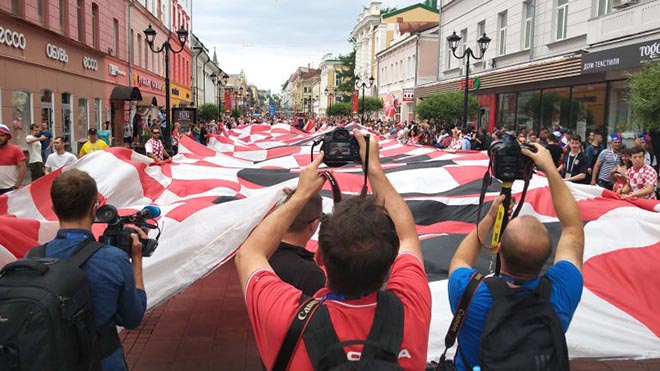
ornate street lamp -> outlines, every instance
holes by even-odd
[[[326,89],[325,87],[324,94],[330,98],[329,103],[329,107],[331,110],[333,103],[334,99],[334,95],[333,92],[329,91],[327,87]]]
[[[479,60],[483,59],[485,52],[487,49],[491,40],[485,33],[477,40],[480,49],[481,55],[477,57],[469,47],[465,49],[460,56],[456,54],[456,50],[461,39],[454,30],[453,34],[447,37],[447,41],[454,57],[458,59],[462,59],[467,56],[466,65],[465,83],[464,94],[463,127],[467,129],[467,113],[468,105],[469,81],[470,57]]]
[[[218,103],[219,115],[221,116],[224,111],[222,105],[222,90],[224,86],[226,86],[229,76],[221,70],[219,76],[214,73],[211,74],[210,77],[214,85],[218,86]]]
[[[372,76],[368,79],[369,83],[365,82],[360,82],[360,79],[358,75],[355,75],[355,85],[357,89],[362,89],[361,111],[361,124],[364,125],[364,114],[365,110],[364,101],[365,96],[364,89],[366,88],[370,88],[374,85],[375,78]]]
[[[145,39],[153,53],[160,53],[164,51],[165,55],[165,63],[166,111],[166,121],[163,133],[164,144],[169,153],[171,150],[171,115],[170,92],[170,80],[169,76],[170,72],[169,63],[169,53],[171,52],[177,54],[183,51],[186,42],[188,38],[188,31],[182,27],[176,31],[177,36],[180,46],[178,50],[173,49],[168,39],[164,41],[160,48],[155,49],[153,45],[157,34],[157,31],[153,29],[151,24],[149,24],[148,28],[144,30]]]

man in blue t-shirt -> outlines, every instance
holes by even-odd
[[[146,310],[146,299],[142,271],[142,244],[137,237],[146,238],[146,233],[135,226],[128,226],[137,232],[131,235],[133,241],[130,259],[128,254],[123,250],[113,246],[107,245],[98,250],[82,267],[86,274],[91,287],[91,294],[97,332],[110,326],[120,325],[131,329],[139,325]],[[51,197],[54,211],[59,219],[60,228],[55,239],[47,243],[45,256],[53,258],[67,258],[84,239],[94,239],[91,229],[98,205],[98,193],[95,181],[87,173],[74,169],[59,175],[54,181],[51,188]],[[101,365],[103,370],[127,370],[121,346],[119,346],[102,360]]]
[[[546,174],[555,210],[562,228],[562,233],[557,245],[554,264],[545,274],[552,284],[551,303],[557,313],[563,329],[567,330],[582,295],[583,279],[581,274],[584,245],[584,230],[578,205],[558,172],[549,151],[538,144],[533,144],[537,149],[536,154],[523,148],[522,153],[532,159],[538,168]],[[520,216],[509,223],[498,246],[501,259],[501,276],[512,288],[517,286],[514,282],[525,287],[534,288],[538,285],[542,268],[552,251],[552,243],[549,235],[543,224],[533,216]],[[455,312],[459,301],[469,282],[472,275],[476,270],[472,268],[482,249],[480,241],[485,241],[495,222],[498,207],[505,198],[501,195],[493,203],[488,213],[479,223],[479,237],[476,228],[462,241],[451,262],[449,272],[449,296],[452,312]],[[477,288],[458,336],[458,350],[461,354],[455,357],[458,370],[467,370],[462,357],[472,366],[479,365],[479,356],[480,337],[484,328],[486,317],[494,299],[484,281]]]

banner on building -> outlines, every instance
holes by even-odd
[[[232,88],[225,88],[224,91],[224,107],[225,113],[231,113],[232,104],[233,90]]]
[[[356,113],[358,113],[359,101],[358,92],[359,92],[356,88],[353,92],[352,97],[352,107],[351,112],[355,114]]]
[[[403,102],[413,102],[414,100],[414,89],[404,89],[403,92]]]
[[[396,96],[390,93],[385,98],[383,102],[384,104],[384,111],[386,116],[392,118],[396,115],[399,102]]]

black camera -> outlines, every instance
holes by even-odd
[[[512,182],[515,180],[520,180],[529,181],[532,177],[535,165],[532,159],[526,156],[521,153],[521,146],[514,137],[496,141],[492,143],[488,151],[492,167],[493,176],[503,182]],[[536,147],[525,144],[523,147],[533,152],[537,151]]]
[[[342,166],[350,162],[361,162],[358,143],[354,136],[345,128],[338,128],[324,135],[322,149],[324,152],[324,163],[328,166],[334,167],[337,166]]]
[[[147,229],[158,229],[157,225],[147,223],[147,220],[157,218],[160,214],[160,208],[153,206],[147,206],[133,215],[123,216],[119,216],[116,207],[109,205],[104,205],[97,209],[95,222],[109,224],[100,239],[101,242],[120,248],[126,252],[130,257],[132,254],[132,240],[131,235],[135,230],[125,227],[126,224],[133,224],[137,226],[147,233]],[[142,256],[147,257],[151,256],[158,246],[158,240],[149,238],[144,239],[140,238],[142,245]]]

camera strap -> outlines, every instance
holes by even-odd
[[[364,196],[367,194],[368,188],[367,183],[368,179],[369,157],[370,135],[371,134],[366,134],[365,136],[364,134],[365,144],[365,162],[363,168],[364,177],[363,186],[361,191],[361,195]]]

